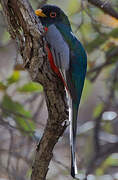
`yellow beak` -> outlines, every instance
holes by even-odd
[[[48,17],[43,13],[42,9],[37,9],[39,10],[35,10],[35,14],[40,17]]]

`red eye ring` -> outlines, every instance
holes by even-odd
[[[57,12],[51,12],[50,15],[51,18],[55,18],[57,14],[55,13]]]

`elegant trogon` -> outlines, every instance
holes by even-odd
[[[58,76],[61,79],[64,84],[67,93],[69,108],[70,133],[70,137],[71,155],[71,174],[73,178],[77,174],[76,157],[75,155],[76,143],[77,119],[78,115],[78,110],[80,102],[82,92],[85,78],[87,65],[87,58],[86,53],[82,45],[79,40],[75,37],[72,31],[68,18],[65,14],[59,7],[52,5],[44,5],[39,9],[35,11],[35,13],[39,18],[44,27],[45,31],[46,31],[45,35],[47,43],[47,50],[49,62],[52,69]]]

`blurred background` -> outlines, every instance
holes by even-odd
[[[72,26],[73,31],[83,44],[88,54],[88,69],[78,118],[77,143],[77,162],[80,174],[79,178],[84,180],[84,175],[87,174],[87,180],[118,180],[118,97],[118,20],[110,16],[103,13],[103,11],[91,4],[86,0],[29,0],[34,10],[46,3],[50,4],[54,4],[62,8],[68,16]],[[13,42],[7,31],[7,26],[4,19],[1,6],[0,7],[0,180],[29,180],[36,148],[36,144],[41,138],[46,122],[48,115],[42,86],[39,84],[31,82],[29,75],[20,65],[22,63],[22,59],[18,51],[18,43]],[[72,180],[70,173],[70,160],[69,137],[69,127],[54,148],[53,158],[50,164],[47,180]],[[107,0],[103,2],[103,6],[108,3],[118,13],[118,0]]]

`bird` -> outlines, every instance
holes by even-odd
[[[86,75],[87,63],[87,55],[85,50],[82,44],[74,34],[71,27],[69,20],[67,16],[61,8],[55,5],[45,4],[39,9],[35,10],[35,13],[38,17],[44,28],[45,32],[45,38],[47,42],[46,49],[51,68],[56,75],[61,79],[63,84],[64,84],[66,93],[67,95],[69,111],[70,132],[71,166],[71,175],[74,179],[78,173],[76,159],[76,143],[77,125],[78,113],[80,101],[82,94],[85,79]]]

